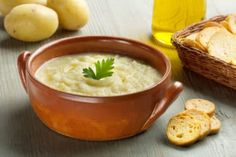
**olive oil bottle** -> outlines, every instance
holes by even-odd
[[[154,7],[152,23],[152,34],[155,39],[160,43],[171,46],[171,42],[170,42],[172,34],[175,32],[182,29],[187,26],[191,24],[199,21],[203,19],[204,19],[206,10],[206,1],[204,0],[154,0]]]

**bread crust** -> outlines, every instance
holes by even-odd
[[[205,28],[210,27],[218,27],[223,28],[225,26],[221,25],[221,23],[211,21],[206,23],[205,24]]]
[[[217,26],[213,26],[211,27],[207,27],[200,31],[196,39],[197,43],[198,41],[206,50],[208,47],[208,43],[211,38],[218,30],[219,30],[223,28]]]
[[[234,14],[230,15],[226,18],[226,22],[227,20],[229,30],[234,34],[236,34],[236,15],[232,15]]]
[[[232,34],[226,30],[224,29],[222,29],[218,31],[213,35],[212,36],[208,44],[208,50],[209,54],[228,63],[231,63],[233,59],[234,61],[236,58],[236,40],[236,36]]]
[[[191,34],[185,38],[182,39],[182,43],[191,47],[193,47],[199,49],[203,51],[207,51],[206,47],[205,47],[198,42],[197,39],[197,38],[199,34],[199,32],[196,32]]]
[[[186,110],[195,109],[206,113],[210,116],[213,116],[215,112],[215,108],[216,108],[214,103],[208,100],[202,99],[190,99],[186,101],[185,104],[185,108]]]
[[[189,109],[191,110],[187,110],[181,113],[183,115],[189,115],[194,117],[199,123],[201,128],[200,135],[199,139],[203,139],[205,137],[210,133],[211,129],[211,124],[210,117],[204,112],[193,109]]]
[[[200,134],[200,129],[201,131],[200,125],[197,120],[193,117],[189,115],[177,115],[173,117],[169,120],[169,121],[166,132],[168,138],[170,142],[176,145],[181,146],[187,146],[196,142],[199,138]]]
[[[221,123],[219,119],[218,119],[215,115],[211,117],[211,127],[210,134],[216,134],[220,131],[221,125]]]

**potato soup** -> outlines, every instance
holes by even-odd
[[[153,86],[158,82],[159,82],[162,76],[156,69],[142,61],[127,57],[126,56],[105,54],[91,53],[85,53],[87,54],[69,55],[55,58],[45,63],[36,71],[35,75],[38,80],[42,83],[54,89],[68,93],[87,96],[114,96],[135,93],[149,88]],[[98,61],[104,60],[109,58],[113,58],[114,62],[112,72],[113,72],[112,76],[103,78],[99,80],[92,79],[84,76],[83,72],[84,68],[92,67],[91,69],[95,70],[94,64]]]

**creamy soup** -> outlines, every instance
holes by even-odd
[[[131,58],[125,56],[101,54],[92,53],[90,54],[84,54],[63,56],[50,60],[42,65],[36,72],[35,77],[42,83],[54,89],[69,93],[88,96],[113,96],[133,93],[145,90],[145,89],[149,88],[155,84],[160,80],[161,76],[159,72],[151,66],[146,64],[141,61]],[[90,67],[95,70],[94,63],[103,59],[107,59],[108,58],[114,58],[114,67],[112,76],[104,78],[100,80],[96,80],[89,78],[84,77],[83,73],[83,69]]]

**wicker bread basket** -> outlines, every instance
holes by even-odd
[[[203,29],[206,22],[214,21],[215,22],[219,22],[224,20],[227,16],[217,16],[207,20],[203,21],[190,26],[180,31],[175,33],[172,38],[172,42],[175,47],[176,47],[179,57],[182,62],[184,66],[192,71],[197,73],[207,78],[215,81],[219,83],[234,89],[236,89],[236,66],[232,65],[212,56],[211,56],[207,53],[197,49],[183,45],[180,40],[182,38],[187,36],[194,32],[197,32]]]

